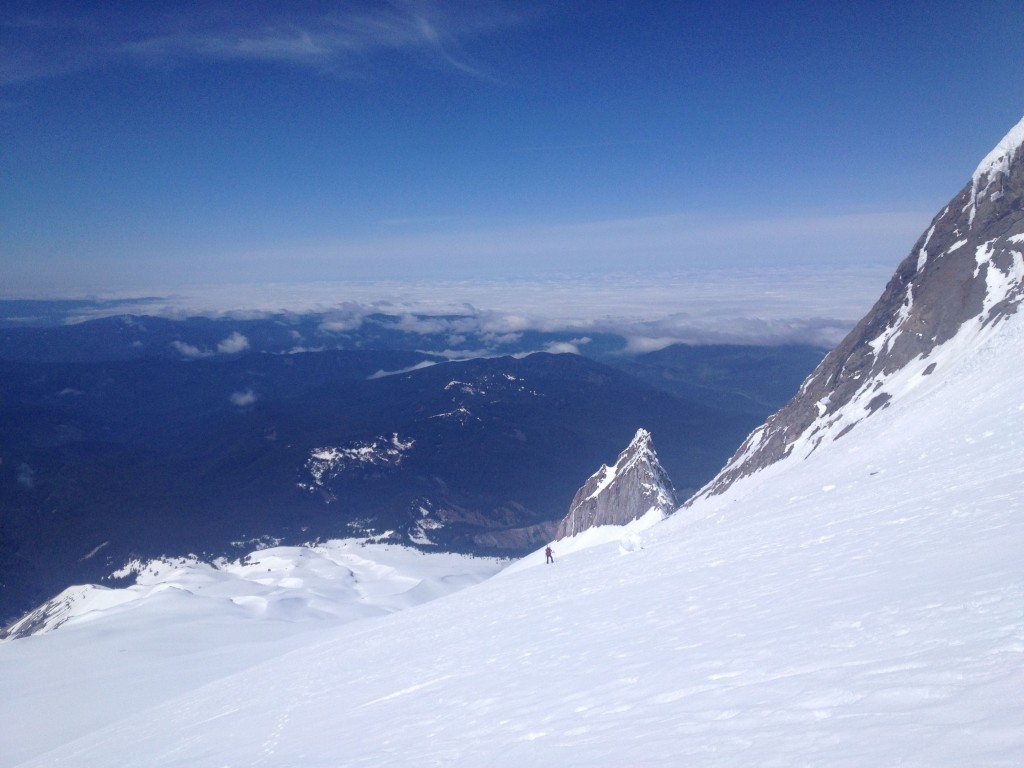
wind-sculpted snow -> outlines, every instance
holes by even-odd
[[[950,362],[952,357],[988,333],[1003,318],[1016,311],[1024,295],[1024,252],[1019,240],[1024,231],[1024,120],[1020,121],[981,163],[970,181],[934,220],[899,267],[875,306],[804,383],[797,395],[748,438],[723,470],[701,493],[721,493],[733,482],[789,456],[802,458],[845,434]]]
[[[208,602],[223,606],[227,614],[249,619],[300,621],[362,618],[405,608],[448,591],[444,585],[472,583],[498,571],[498,561],[488,558],[468,558],[452,554],[425,556],[401,546],[369,543],[354,538],[298,547],[275,547],[258,550],[232,562],[223,558],[207,563],[196,557],[169,557],[133,562],[111,575],[116,578],[136,577],[133,586],[115,588],[91,584],[71,587],[6,629],[8,639],[50,632],[63,626],[98,620],[109,621],[114,615],[161,599],[169,590],[188,597],[185,606]]]
[[[163,621],[174,613],[122,614],[126,623],[87,623],[0,646],[0,674],[11,694],[0,699],[3,766],[304,766],[429,766],[516,768],[524,765],[621,766],[904,766],[908,768],[1007,768],[1024,764],[1024,614],[1024,569],[1024,467],[1019,460],[1024,429],[1024,318],[1015,314],[941,364],[927,383],[911,388],[829,450],[771,467],[648,528],[609,542],[610,525],[580,535],[607,543],[571,552],[567,542],[552,566],[539,553],[471,589],[400,613],[289,636],[303,623],[249,622],[241,639],[213,601],[187,625]],[[202,622],[210,632],[176,637]]]

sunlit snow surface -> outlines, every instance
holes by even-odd
[[[658,524],[572,553],[560,543],[553,566],[537,555],[474,587],[402,612],[314,630],[294,621],[233,624],[213,604],[193,615],[173,600],[145,615],[87,623],[0,646],[5,733],[4,765],[59,766],[708,766],[976,767],[1024,765],[1024,464],[1024,318],[1012,317],[990,335],[838,441],[824,443],[806,459],[782,462]],[[110,713],[90,726],[76,713],[80,739],[63,730],[66,711],[94,704]]]
[[[6,694],[0,698],[0,765],[7,766],[145,708],[300,645],[342,624],[403,610],[479,582],[498,572],[508,561],[440,553],[423,553],[406,547],[349,540],[333,540],[306,547],[276,547],[259,550],[239,561],[204,563],[192,558],[169,558],[142,563],[135,561],[121,572],[137,573],[137,584],[120,590],[90,585],[69,588],[60,596],[61,608],[52,612],[43,630],[51,633],[0,644],[0,676]]]

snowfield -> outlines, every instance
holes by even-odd
[[[0,643],[0,678],[10,695],[0,698],[0,722],[4,723],[0,747],[0,765],[6,766],[232,673],[284,652],[345,623],[403,610],[484,580],[506,566],[508,561],[420,551],[389,544],[367,544],[357,540],[333,540],[307,547],[276,547],[259,550],[240,560],[205,563],[189,557],[131,563],[121,574],[137,572],[137,584],[120,590],[86,584],[63,592],[35,631],[49,633]]]
[[[846,436],[824,442],[806,458],[784,460],[660,522],[652,520],[557,547],[554,566],[533,555],[495,578],[401,612],[350,622],[230,621],[230,602],[184,600],[176,589],[136,610],[68,625],[55,632],[0,645],[4,766],[332,766],[700,766],[971,767],[1024,765],[1024,464],[1024,318],[1014,315],[974,346],[947,350],[940,368]]]

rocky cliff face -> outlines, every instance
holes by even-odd
[[[613,466],[602,466],[575,494],[568,513],[559,526],[556,540],[575,535],[589,528],[602,525],[623,525],[644,515],[654,508],[666,515],[677,507],[675,491],[671,480],[660,464],[649,432],[640,428],[630,444],[619,456]]]
[[[862,421],[915,387],[950,359],[962,344],[973,342],[1006,315],[1016,311],[1024,291],[1024,119],[983,160],[965,187],[937,216],[896,271],[878,302],[836,349],[826,357],[789,403],[751,434],[720,474],[694,498],[721,493],[737,480],[788,457],[807,456],[825,442],[837,440]]]

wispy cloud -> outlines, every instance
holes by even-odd
[[[249,11],[236,4],[214,2],[177,14],[158,13],[146,4],[132,4],[131,11],[75,10],[70,6],[42,3],[30,12],[0,13],[0,28],[6,41],[0,53],[0,82],[7,83],[37,79],[90,68],[113,61],[163,63],[194,61],[250,61],[292,64],[339,76],[365,76],[375,57],[393,55],[415,56],[475,77],[490,77],[464,50],[465,45],[482,35],[521,23],[521,15],[496,2],[466,4],[436,0],[397,0],[388,3],[346,4],[338,9],[307,2],[253,6]]]
[[[386,371],[381,369],[367,377],[368,380],[372,380],[410,372],[420,370],[424,368],[431,367],[437,364],[437,360],[424,360],[414,365],[401,369],[390,371]]]

